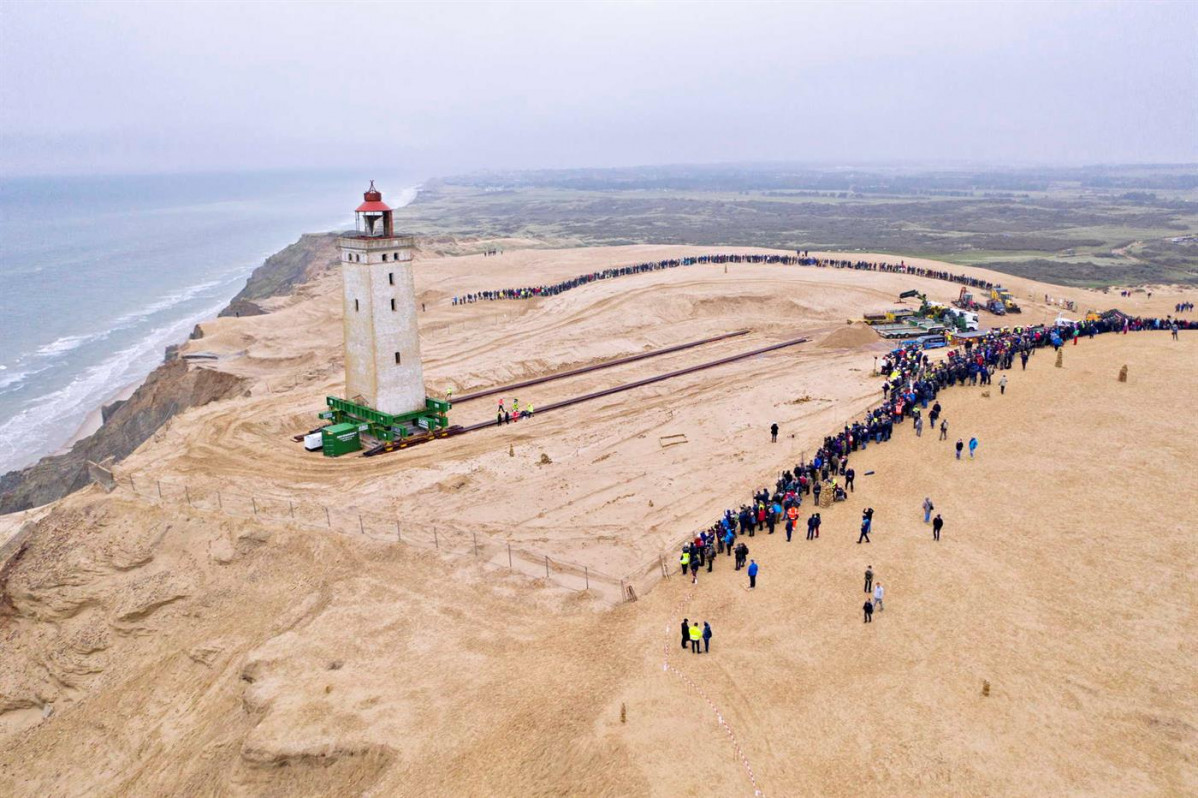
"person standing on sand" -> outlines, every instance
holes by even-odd
[[[702,631],[697,623],[690,626],[689,635],[692,653],[698,654],[701,653],[700,646],[702,635]]]
[[[935,541],[940,541],[940,533],[943,526],[943,521],[941,515],[938,513],[933,521],[933,532]]]
[[[940,426],[940,435],[939,440],[947,440],[947,421],[942,419]]]
[[[865,583],[864,592],[869,593],[871,592],[873,576],[872,566],[868,565],[865,574]]]
[[[748,574],[750,582],[749,589],[754,589],[756,585],[756,579],[759,568],[755,560],[750,560],[750,563],[748,567]]]
[[[709,653],[710,647],[710,641],[712,637],[712,631],[708,622],[704,621],[703,626],[702,636],[704,644],[704,653]]]
[[[773,423],[770,428],[771,434],[771,442],[776,443],[779,430],[779,427],[777,423]]]
[[[976,436],[972,436],[969,442],[969,455],[970,459],[974,459],[976,450],[978,446],[978,441]]]
[[[999,382],[1000,390],[1000,395],[1005,395],[1005,390],[1007,383],[1007,378],[1005,374],[1001,378]]]
[[[924,523],[926,524],[930,522],[931,514],[934,508],[934,506],[929,497],[925,497],[925,500],[922,506],[924,513]]]
[[[922,437],[922,433],[923,425],[922,417],[917,415],[914,419],[914,429],[917,437]]]
[[[864,542],[869,543],[870,542],[869,535],[869,520],[863,520],[861,525],[859,538],[857,542],[859,545],[864,539]]]
[[[681,624],[681,648],[686,649],[688,645],[690,633],[690,629],[689,620],[684,618]]]
[[[872,623],[873,605],[867,596],[863,606],[864,616],[864,623]]]
[[[854,492],[854,488],[855,470],[852,468],[848,468],[845,473],[846,486],[850,492]]]
[[[955,445],[956,455],[956,459],[959,460],[961,459],[961,455],[964,448],[964,444],[963,440],[959,438]]]
[[[884,608],[883,604],[884,590],[883,585],[879,582],[875,584],[873,592],[874,605],[877,612],[882,612]]]

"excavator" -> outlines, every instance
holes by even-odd
[[[957,307],[963,310],[970,311],[976,311],[979,307],[978,303],[974,301],[973,295],[968,291],[967,287],[962,285],[958,298],[952,303]]]

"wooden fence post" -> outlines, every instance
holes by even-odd
[[[162,495],[161,480],[156,480],[158,496],[160,500],[163,498]]]
[[[584,565],[584,577],[586,584],[586,588],[589,592],[589,569]]]
[[[186,500],[189,506],[193,506],[190,499],[189,490],[185,484],[184,488]]]
[[[397,531],[397,542],[402,542],[401,529],[399,520],[397,519],[395,523]]]
[[[361,534],[365,535],[364,528],[364,523],[361,515],[359,512],[358,517],[359,515],[359,520],[360,530]]]
[[[219,489],[217,491],[218,509],[223,511],[223,503]]]
[[[289,499],[289,510],[291,519],[294,520],[295,516],[294,503]]]
[[[547,555],[545,556],[546,574],[546,578],[548,579],[550,575],[549,570],[549,559]]]
[[[331,530],[331,518],[328,507],[324,506],[326,514],[326,521],[327,525]]]
[[[433,530],[434,540],[436,548],[439,549],[439,540],[437,534],[436,528],[434,525]]]
[[[477,559],[478,553],[477,536],[477,532],[472,532],[473,538],[473,543],[474,555]]]
[[[512,561],[512,555],[510,542],[508,542],[507,547],[509,562],[509,570],[512,570],[513,566]]]
[[[253,509],[253,513],[256,517],[258,512],[256,502],[255,496],[251,495],[251,500]]]

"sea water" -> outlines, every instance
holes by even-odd
[[[414,177],[274,172],[262,173],[143,176],[0,178],[0,473],[28,464],[64,445],[93,410],[123,386],[140,380],[162,361],[164,347],[184,340],[196,322],[214,317],[243,286],[249,273],[268,256],[307,233],[349,228],[370,176],[394,208],[415,197]]]

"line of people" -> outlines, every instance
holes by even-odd
[[[910,417],[922,424],[923,411],[927,409],[932,428],[940,421],[940,440],[946,440],[948,427],[938,398],[940,392],[954,385],[988,385],[993,372],[1013,369],[1017,357],[1023,370],[1037,350],[1050,346],[1057,348],[1083,335],[1162,329],[1155,321],[1142,319],[1133,326],[1126,317],[1114,316],[1092,321],[989,331],[983,338],[967,340],[963,346],[949,351],[944,359],[934,362],[918,343],[911,342],[893,350],[881,363],[883,401],[860,419],[827,436],[810,461],[803,460],[777,477],[773,492],[761,487],[737,512],[727,508],[722,517],[687,543],[682,552],[683,573],[689,572],[697,583],[697,570],[704,561],[710,568],[719,553],[735,557],[737,571],[744,567],[749,552],[745,539],[766,530],[773,535],[779,522],[785,524],[787,542],[798,522],[804,496],[811,496],[819,508],[832,504],[822,497],[832,490],[836,498],[854,491],[855,473],[849,462],[851,454],[891,439],[895,427]],[[938,542],[945,523],[940,514],[933,519],[931,498],[925,499],[924,520],[932,524],[933,540]],[[873,508],[863,510],[858,543],[869,543],[874,513]],[[808,517],[808,540],[817,540],[822,519],[819,511]],[[750,588],[755,587],[759,564],[749,560]],[[971,459],[975,457],[979,444],[977,436],[970,437],[968,447]],[[958,460],[967,444],[959,438],[955,448]],[[776,440],[778,425],[770,425],[771,440]],[[875,600],[873,609],[866,610],[867,621],[880,602]]]
[[[473,292],[451,298],[454,306],[484,301],[529,299],[545,296],[553,296],[597,281],[661,270],[701,264],[726,264],[735,263],[768,264],[861,270],[891,273],[898,273],[947,281],[987,290],[994,287],[990,281],[938,269],[907,265],[903,260],[896,264],[858,260],[817,258],[797,251],[795,255],[761,254],[721,254],[662,260],[606,269],[578,276],[555,283],[515,288],[503,288]]]

